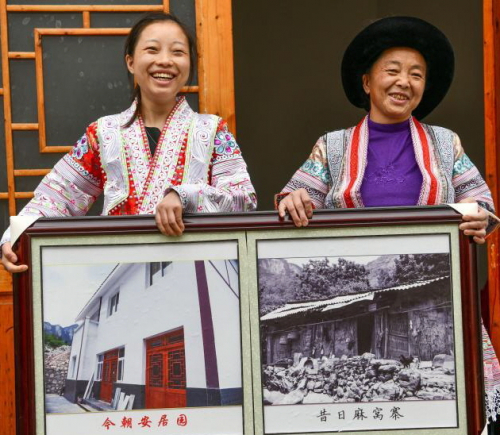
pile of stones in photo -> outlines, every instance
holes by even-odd
[[[340,358],[333,357],[311,358],[295,356],[295,364],[291,361],[285,361],[272,366],[268,365],[263,368],[263,387],[264,403],[273,405],[284,404],[386,401],[413,400],[443,400],[455,398],[455,381],[454,358],[448,355],[436,355],[432,361],[421,362],[416,358],[410,361],[402,360],[376,359],[373,354],[367,353],[349,358],[345,355]]]
[[[55,349],[49,347],[45,347],[44,357],[45,363],[45,392],[48,394],[60,394],[64,389],[65,381],[66,381],[71,349],[71,346],[62,346]]]

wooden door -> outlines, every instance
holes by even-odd
[[[407,357],[409,354],[409,332],[408,313],[402,313],[394,314],[388,314],[388,349],[386,357],[387,358],[399,359],[401,355]]]
[[[113,396],[113,384],[117,381],[118,353],[118,349],[116,349],[105,353],[103,363],[103,373],[101,383],[100,395],[99,399],[106,402],[111,403]]]
[[[186,406],[186,380],[185,357],[184,339],[183,328],[151,339],[146,341],[147,356],[146,373],[146,408],[177,408]]]

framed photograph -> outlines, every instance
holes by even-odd
[[[340,212],[330,228],[313,227],[298,231],[287,230],[255,232],[248,235],[247,241],[252,268],[250,275],[254,281],[250,285],[252,343],[256,434],[367,433],[374,434],[478,434],[484,425],[481,406],[481,352],[479,346],[479,326],[471,250],[459,233],[457,222],[427,221],[425,213],[411,225],[408,218],[404,223],[404,211],[400,209],[389,218],[367,210],[348,223],[343,219],[354,212]]]
[[[240,265],[247,262],[245,232],[206,233],[187,234],[181,238],[165,238],[155,229],[153,218],[89,219],[38,222],[25,234],[24,249],[30,259],[30,283],[21,285],[17,290],[19,358],[19,434],[48,435],[91,435],[111,433],[240,434],[253,432],[251,415],[245,417],[252,404],[249,330],[247,293],[240,285],[248,279]],[[54,225],[58,228],[53,232],[45,227]]]
[[[307,228],[295,229],[289,220],[279,221],[273,212],[226,215],[185,216],[186,232],[181,238],[167,238],[158,233],[152,217],[41,219],[25,232],[20,242],[20,257],[31,266],[29,272],[18,277],[16,299],[18,433],[25,435],[61,435],[170,433],[191,435],[252,434],[369,433],[467,435],[477,434],[484,424],[477,293],[475,288],[474,245],[457,231],[460,215],[448,207],[318,211]]]

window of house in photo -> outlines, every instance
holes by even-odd
[[[77,357],[78,356],[74,355],[71,360],[71,368],[72,378],[74,379],[76,378],[77,366]]]
[[[102,354],[97,356],[97,365],[96,376],[95,380],[99,382],[102,378],[103,364],[104,355]]]
[[[168,272],[169,266],[171,266],[172,262],[150,262],[148,269],[148,286],[150,286],[157,282],[160,278],[165,276]]]
[[[113,315],[113,314],[117,312],[117,310],[119,302],[119,291],[109,298],[108,309],[108,317]]]
[[[118,355],[119,356],[118,361],[118,369],[117,380],[119,381],[123,381],[124,372],[125,354],[125,349],[120,347]]]
[[[99,322],[100,309],[99,311],[99,309],[95,311],[92,315],[90,319],[90,320],[95,322]]]

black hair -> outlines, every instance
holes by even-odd
[[[194,77],[196,65],[196,40],[185,24],[181,22],[178,18],[171,14],[165,13],[149,13],[142,17],[132,28],[125,41],[124,52],[125,56],[133,56],[138,41],[144,29],[150,25],[158,22],[167,21],[173,22],[179,26],[188,40],[189,49],[190,67],[187,84],[189,85]],[[130,126],[140,114],[142,106],[140,87],[134,83],[133,75],[129,73],[132,89],[132,101],[136,99],[137,103],[136,108],[132,116],[124,126],[125,128]]]

